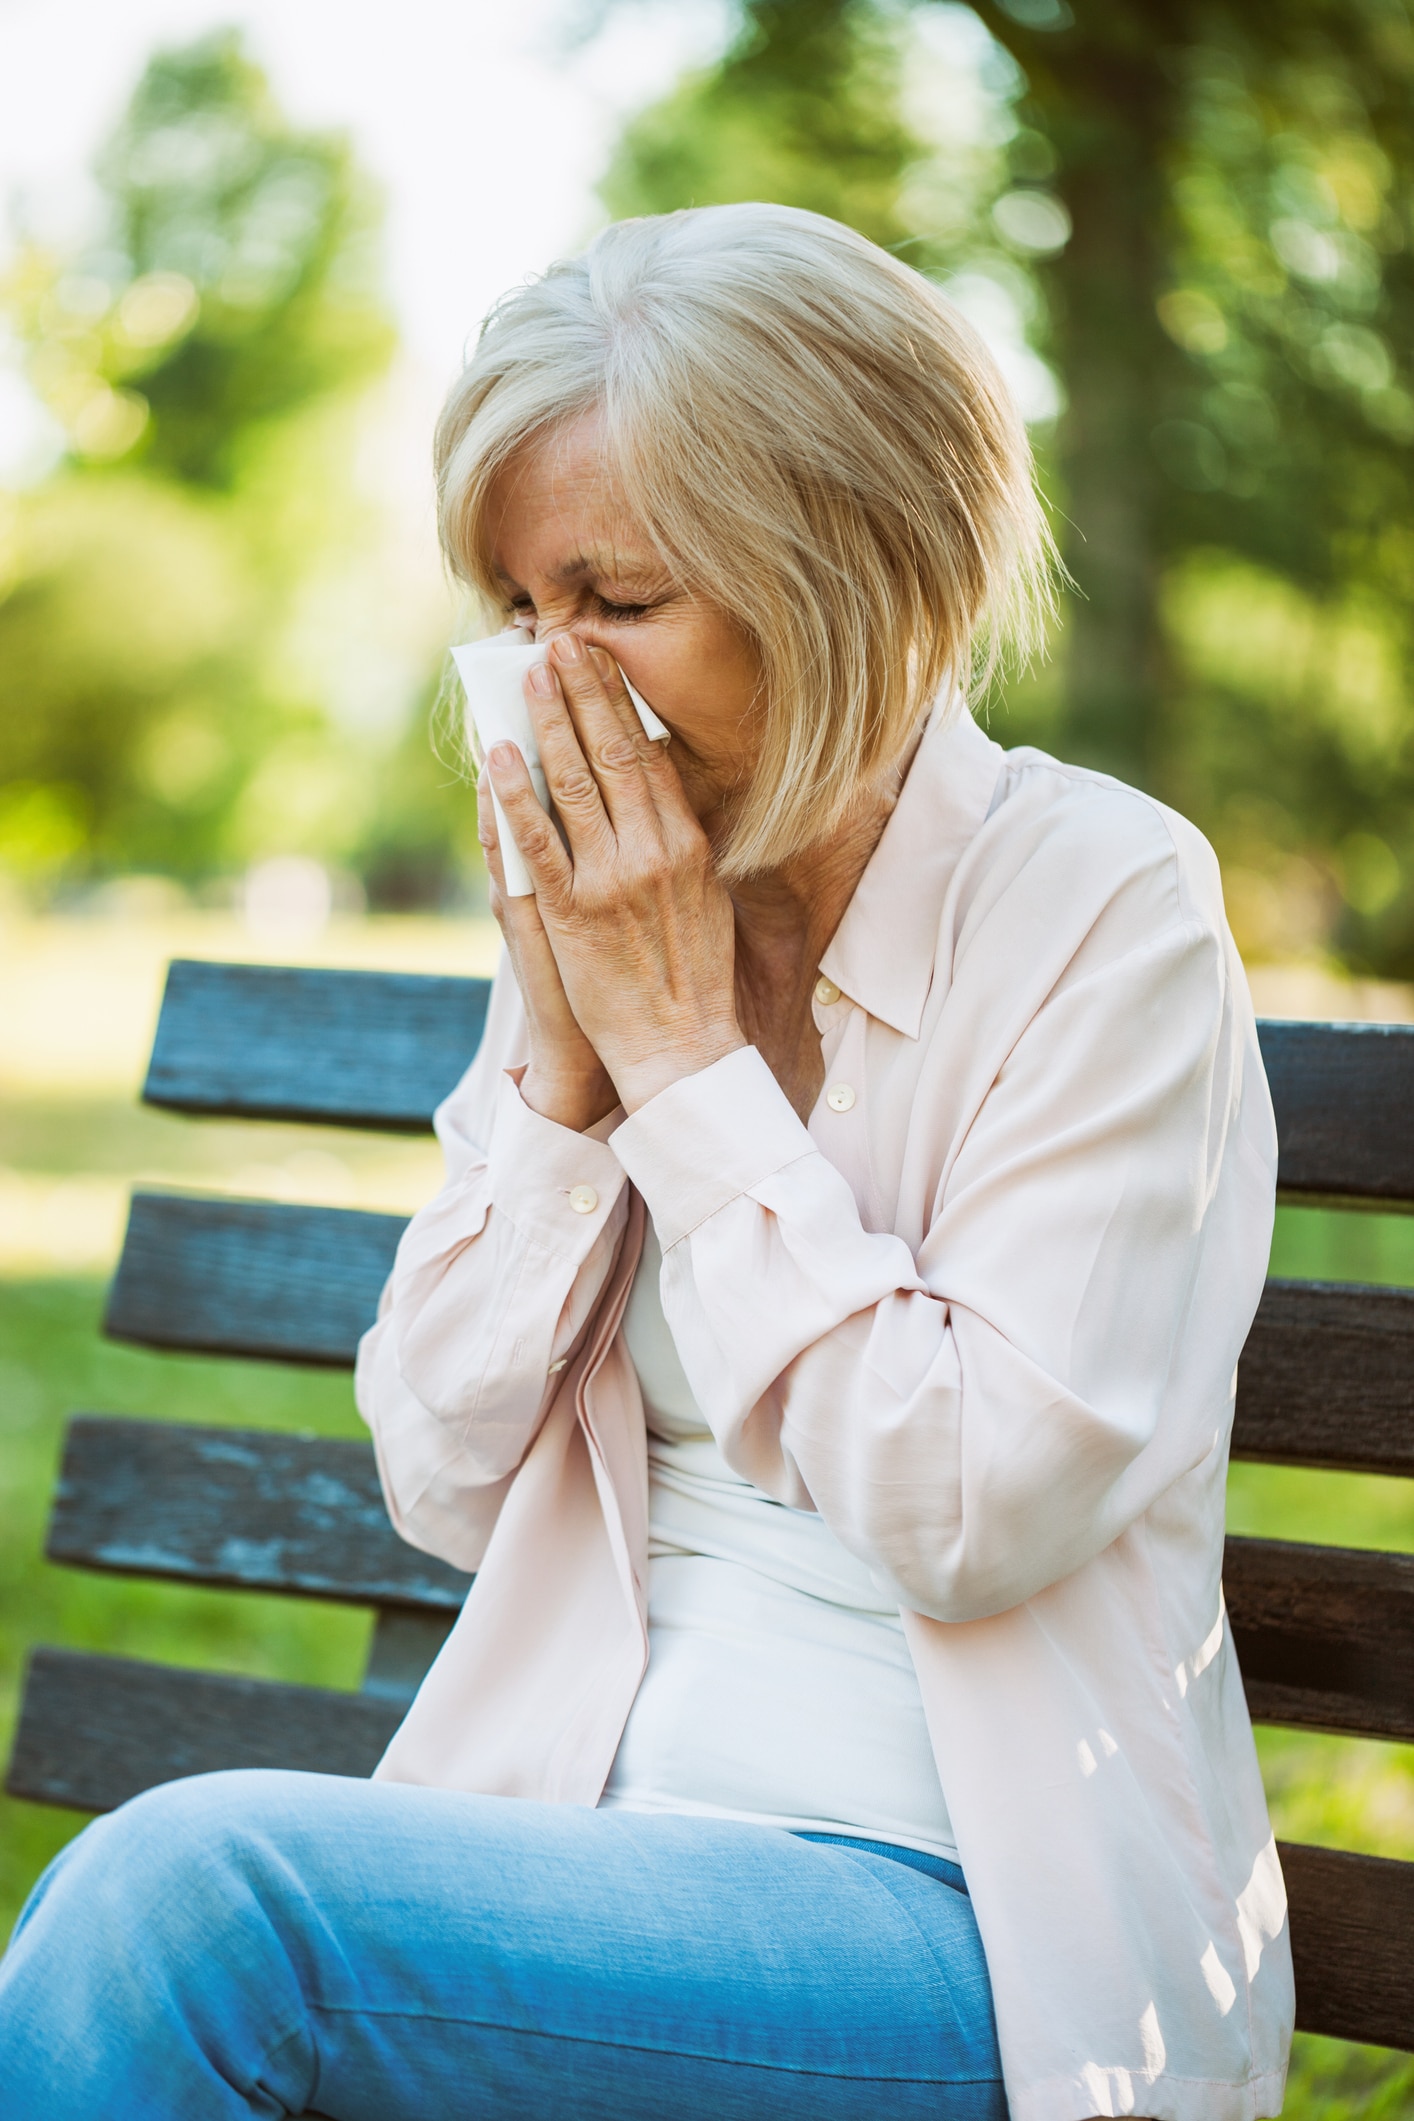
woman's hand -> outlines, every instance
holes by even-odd
[[[490,906],[502,932],[524,1004],[529,1034],[530,1063],[519,1085],[523,1100],[540,1115],[576,1131],[583,1131],[614,1110],[619,1098],[605,1067],[576,1020],[569,1003],[533,896],[509,897],[505,891],[503,867],[490,791],[484,771],[478,786],[478,831],[491,881]]]
[[[519,920],[528,974],[546,988],[540,938],[558,971],[565,1011],[608,1073],[625,1107],[631,1112],[668,1085],[746,1044],[736,1017],[733,981],[734,925],[730,899],[715,874],[709,845],[663,746],[648,742],[611,657],[562,634],[526,682],[545,778],[570,845],[568,853],[539,803],[520,752],[510,744],[495,745],[487,758],[491,779],[535,888],[535,899],[511,903],[503,928]],[[535,906],[537,938],[515,908]]]

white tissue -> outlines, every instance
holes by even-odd
[[[483,757],[497,741],[514,742],[525,759],[538,800],[547,811],[552,810],[523,687],[526,673],[547,656],[548,644],[526,643],[518,631],[450,649],[464,688],[469,729]],[[532,896],[533,887],[498,798],[492,792],[507,895]],[[671,733],[625,677],[623,681],[647,735],[652,741],[666,740]]]

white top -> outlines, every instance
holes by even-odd
[[[898,1603],[814,1513],[778,1503],[729,1468],[688,1385],[661,1303],[661,1249],[649,1219],[623,1327],[643,1395],[648,1432],[649,1508],[649,1661],[600,1804],[606,1807],[719,1816],[792,1829],[851,1834],[913,1847],[958,1860]]]

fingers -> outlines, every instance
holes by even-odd
[[[492,913],[498,921],[503,923],[503,914],[507,899],[503,866],[489,772],[483,763],[477,782],[477,833],[491,885],[490,901]]]
[[[668,741],[654,741],[646,734],[617,663],[605,650],[596,647],[589,650],[603,687],[603,694],[632,743],[645,786],[657,816],[660,831],[670,834],[678,827],[695,839],[702,830],[688,800]]]
[[[553,904],[568,898],[572,885],[572,865],[554,825],[539,802],[525,760],[517,746],[503,740],[490,747],[485,767],[518,851],[529,874],[536,897]],[[494,838],[497,830],[491,805],[484,806],[479,826],[484,846],[488,820]],[[504,897],[504,872],[498,845],[493,873]],[[518,902],[507,899],[508,906]]]
[[[484,764],[477,783],[478,836],[490,881],[489,905],[513,953],[524,948],[526,939],[533,931],[544,933],[535,896],[511,895],[506,888],[503,854],[489,768]]]
[[[531,672],[529,696],[548,784],[574,843],[576,822],[581,821],[591,842],[603,817],[618,839],[657,825],[656,807],[646,770],[652,751],[612,658],[601,650],[590,650],[573,635],[561,635],[552,644],[547,662]]]

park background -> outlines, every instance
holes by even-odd
[[[463,620],[435,556],[427,445],[437,402],[487,304],[614,215],[736,198],[776,199],[837,215],[940,279],[990,340],[1028,417],[1072,587],[1044,663],[1006,676],[986,706],[994,734],[1112,769],[1184,808],[1212,838],[1260,1011],[1414,1020],[1414,20],[1404,0],[1014,0],[971,8],[928,0],[528,0],[407,0],[395,13],[325,0],[0,0],[0,1024],[0,1744],[6,1744],[25,1650],[42,1639],[322,1684],[358,1684],[367,1619],[304,1604],[77,1577],[40,1559],[63,1417],[79,1409],[357,1433],[347,1378],[146,1355],[103,1342],[97,1324],[133,1178],[407,1211],[437,1184],[431,1145],[304,1129],[187,1123],[135,1103],[167,958],[177,954],[484,973],[495,962],[468,785],[432,728],[447,643]],[[1266,1731],[1259,1742],[1279,1833],[1414,1856],[1414,1750]],[[1397,1482],[1240,1467],[1231,1476],[1233,1529],[1414,1551],[1414,1500]],[[1274,1272],[1414,1284],[1414,1219],[1282,1209]],[[1414,2066],[1403,2058],[1302,2040],[1286,2111],[1299,2117],[1414,2115]],[[74,1817],[0,1799],[0,1932]]]

